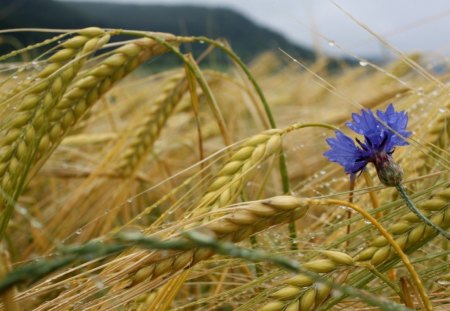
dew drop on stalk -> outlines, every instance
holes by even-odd
[[[105,288],[105,284],[101,281],[96,281],[95,284],[96,287],[101,290]]]
[[[346,206],[342,205],[338,205],[338,208],[346,211],[349,210],[351,209]]]
[[[35,219],[32,219],[30,222],[31,226],[37,229],[42,229],[43,227],[43,226],[40,222]]]
[[[437,282],[439,285],[446,286],[450,286],[450,281],[448,280],[440,279],[442,280],[438,280]]]
[[[328,43],[328,44],[330,47],[334,47],[336,44],[337,43],[333,40],[329,40]]]
[[[81,235],[82,231],[82,229],[77,229],[79,230],[76,230],[75,234],[77,235]]]
[[[331,296],[334,297],[339,297],[343,295],[343,293],[339,290],[334,289],[332,292]]]
[[[312,240],[316,238],[316,235],[312,233],[309,233],[308,236],[309,239]]]
[[[23,208],[25,207],[19,206],[14,207],[16,208],[17,212],[23,215],[27,215],[28,213],[27,209]]]
[[[367,66],[368,64],[368,62],[363,60],[361,60],[360,62],[359,60],[359,65],[363,67]]]

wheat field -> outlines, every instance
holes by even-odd
[[[409,114],[410,145],[397,149],[394,156],[404,171],[404,186],[419,209],[435,224],[446,230],[450,227],[449,138],[450,94],[448,75],[433,69],[442,64],[435,58],[420,54],[408,55],[394,49],[398,59],[383,67],[361,59],[356,67],[342,62],[337,70],[329,72],[329,60],[319,57],[315,63],[302,63],[280,52],[263,54],[246,67],[226,42],[202,37],[184,37],[161,33],[93,28],[57,33],[53,38],[1,56],[0,157],[1,215],[0,298],[2,310],[399,310],[450,310],[449,242],[411,213],[394,188],[384,187],[379,181],[372,165],[352,185],[341,167],[322,156],[335,127],[347,132],[345,122],[363,108],[383,109],[390,103]],[[203,45],[207,54],[213,48],[229,59],[229,67],[220,71],[209,68],[181,49],[186,44]],[[152,74],[142,67],[157,63],[163,53],[177,56],[181,65]],[[21,57],[36,50],[43,51],[31,61]],[[119,35],[127,37],[126,41],[113,40]]]

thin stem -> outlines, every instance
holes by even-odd
[[[298,122],[300,123],[295,123],[290,125],[283,130],[285,134],[295,130],[308,127],[318,127],[327,129],[332,130],[338,130],[339,128],[333,125],[332,125],[325,123],[304,123]]]
[[[256,275],[258,278],[261,277],[263,275],[263,271],[260,264],[258,263],[254,263]],[[252,235],[250,238],[252,249],[257,249],[258,247],[258,243],[256,235]]]
[[[450,234],[443,229],[433,223],[433,222],[420,212],[406,192],[406,190],[401,183],[395,186],[400,195],[405,202],[407,206],[421,221],[430,226],[443,236],[448,240],[450,240]]]
[[[355,176],[356,175],[352,174],[350,176],[349,193],[348,202],[353,203],[354,191],[356,180]],[[351,210],[348,210],[347,213],[347,218],[349,222],[347,226],[346,233],[348,235],[350,234],[351,230],[351,223],[350,221],[352,214]],[[350,239],[349,238],[346,242],[346,246],[348,249],[350,241]]]
[[[251,73],[247,67],[237,55],[230,49],[229,49],[221,43],[206,37],[194,37],[193,39],[199,42],[205,42],[218,48],[228,55],[244,72],[249,80],[252,84],[261,100],[271,127],[276,128],[277,126],[269,105],[261,89]]]
[[[372,203],[373,208],[376,209],[379,207],[379,202],[374,190],[372,189],[374,185],[371,177],[367,170],[364,170],[362,175],[363,175],[365,181],[368,188],[370,189],[369,192],[370,199]],[[378,219],[382,217],[382,212],[378,212],[376,215],[376,216]]]
[[[367,269],[373,274],[380,279],[387,285],[396,292],[399,297],[403,300],[404,299],[402,291],[392,282],[387,278],[386,278],[384,274],[378,271],[373,265],[369,264],[361,264],[361,266]]]
[[[428,296],[418,274],[415,270],[411,262],[408,257],[403,251],[399,245],[383,226],[372,216],[366,211],[360,207],[354,204],[345,201],[330,199],[320,201],[324,204],[328,204],[346,206],[354,210],[359,213],[365,218],[373,224],[375,228],[379,231],[381,235],[385,237],[388,242],[396,252],[400,258],[403,262],[406,268],[409,272],[414,283],[418,290],[426,310],[429,311],[434,310]]]
[[[283,130],[284,134],[290,133],[295,130],[310,127],[319,127],[334,130],[338,129],[335,126],[324,123],[296,123],[287,127]],[[296,241],[297,237],[297,231],[296,226],[294,221],[289,224],[289,231],[291,242],[291,250],[297,250],[298,248]],[[282,166],[287,172],[287,168],[285,167],[286,163],[284,159],[284,153],[282,152],[280,156],[280,170]],[[283,182],[283,189],[284,193],[288,193],[290,191],[288,182],[286,183]],[[287,174],[281,176],[284,177],[288,178]],[[282,156],[284,161],[281,161]]]
[[[414,306],[412,298],[410,292],[408,288],[408,282],[410,286],[411,285],[404,276],[400,278],[400,283],[402,291],[402,298],[406,306],[410,308],[414,308]]]

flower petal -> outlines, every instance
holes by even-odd
[[[365,158],[366,158],[367,152],[358,148],[352,139],[340,131],[336,131],[336,138],[329,138],[326,140],[331,149],[324,153],[324,154],[330,161],[338,163],[344,167],[346,173],[354,174],[362,170],[366,166],[368,162]]]
[[[385,149],[390,152],[395,146],[401,146],[408,145],[408,142],[404,139],[410,136],[412,132],[406,131],[408,120],[407,112],[400,111],[402,112],[396,112],[393,105],[391,103],[384,113],[378,109],[377,116],[386,124],[382,124],[384,130],[389,136],[389,140]]]

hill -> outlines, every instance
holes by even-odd
[[[278,33],[256,24],[244,16],[232,10],[223,8],[209,8],[194,6],[179,6],[143,5],[85,2],[60,2],[48,0],[2,0],[3,11],[8,13],[0,17],[0,29],[29,27],[40,28],[57,28],[70,29],[91,26],[168,32],[183,35],[204,35],[214,38],[226,38],[243,60],[248,61],[260,53],[281,48],[300,58],[310,60],[314,59],[314,54],[311,50],[291,43]],[[44,39],[43,34],[30,33],[20,33],[16,35],[25,45]]]

